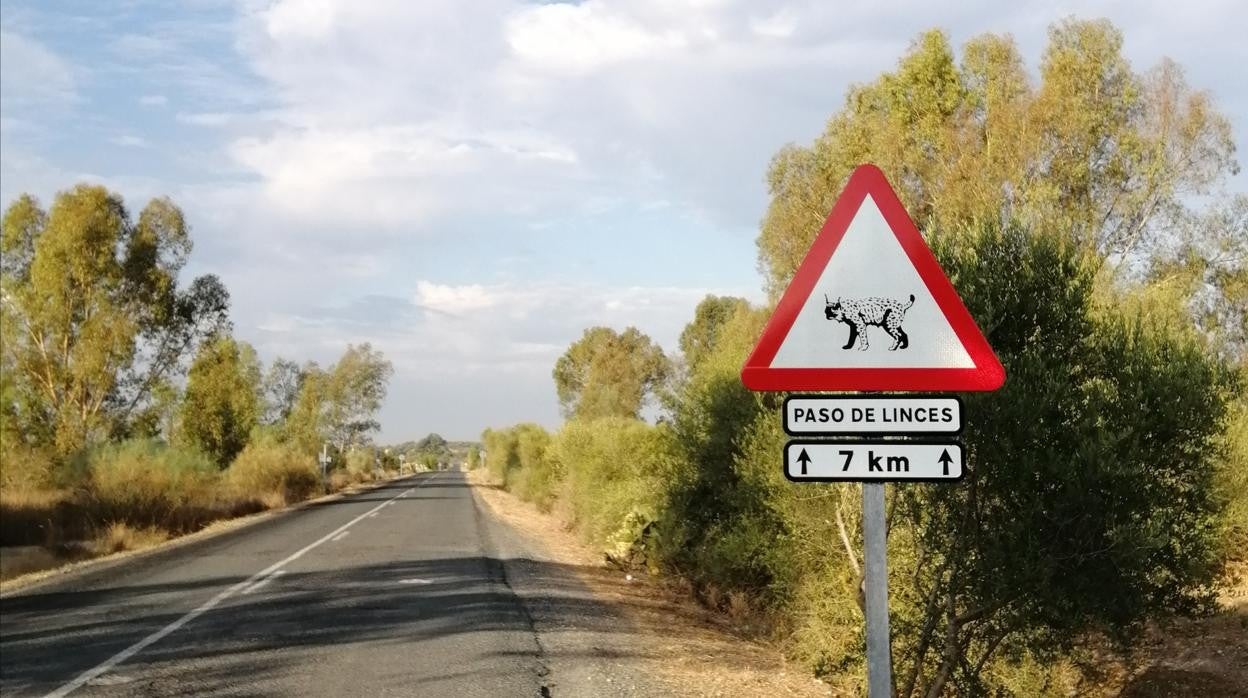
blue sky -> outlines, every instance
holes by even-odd
[[[513,1],[193,0],[186,2],[6,2],[0,14],[0,199],[30,191],[45,200],[78,180],[98,181],[120,191],[135,210],[153,195],[169,194],[187,211],[197,245],[187,274],[217,272],[232,290],[235,331],[270,361],[275,355],[331,362],[349,342],[372,341],[396,363],[396,374],[381,419],[386,442],[437,433],[471,439],[484,427],[520,421],[558,422],[550,369],[561,350],[591,324],[636,325],[670,349],[697,301],[708,292],[762,298],[753,242],[767,201],[763,176],[769,157],[785,142],[810,142],[841,103],[846,86],[890,68],[917,32],[940,25],[957,44],[981,32],[1012,32],[1034,71],[1049,23],[1066,16],[1109,17],[1125,32],[1127,56],[1142,70],[1166,54],[1186,67],[1191,84],[1211,90],[1234,124],[1242,158],[1248,124],[1248,92],[1241,73],[1248,55],[1240,36],[1248,11],[1240,2],[957,3],[871,3],[600,0],[555,6]],[[1246,191],[1244,174],[1228,181],[1229,190]]]

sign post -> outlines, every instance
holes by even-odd
[[[892,696],[891,640],[889,624],[887,583],[885,495],[883,482],[869,482],[863,484],[864,589],[868,678],[868,693],[871,698],[886,698]]]
[[[885,482],[955,483],[965,475],[964,449],[956,439],[963,427],[963,405],[957,396],[911,393],[934,391],[992,391],[1004,384],[1004,369],[881,171],[872,165],[860,165],[853,173],[778,304],[742,371],[742,384],[755,391],[862,391],[870,395],[791,395],[784,400],[784,430],[794,438],[784,448],[784,475],[792,482],[862,482],[865,616],[869,698],[887,698],[893,694],[887,584]]]
[[[327,479],[328,475],[327,471],[330,460],[327,450],[328,443],[326,442],[323,446],[322,450],[318,458],[323,486],[327,483]]]

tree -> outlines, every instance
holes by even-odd
[[[1121,308],[1096,309],[1092,283],[1101,260],[1049,233],[992,225],[954,235],[936,236],[935,251],[1007,368],[1009,379],[1002,391],[967,396],[966,475],[958,486],[897,487],[890,545],[901,550],[894,579],[899,695],[940,695],[948,683],[961,695],[982,690],[982,672],[999,652],[1037,654],[1069,648],[1089,632],[1104,630],[1123,638],[1143,619],[1210,608],[1213,582],[1220,568],[1216,473],[1219,439],[1233,377],[1192,332]]]
[[[670,374],[670,365],[662,350],[647,336],[631,326],[621,333],[606,327],[595,327],[587,330],[558,360],[553,371],[558,397],[565,416],[589,419],[606,416],[638,417],[646,401]]]
[[[266,400],[265,423],[273,425],[282,424],[287,420],[295,406],[306,374],[295,361],[279,357],[273,361],[265,375],[263,387]]]
[[[363,437],[370,432],[378,430],[379,425],[374,416],[380,409],[385,397],[388,382],[393,373],[393,365],[368,343],[349,346],[327,376],[328,421],[331,439],[343,446],[362,442]]]
[[[393,368],[380,352],[367,343],[357,346],[349,346],[337,363],[327,371],[312,363],[304,365],[298,394],[289,413],[283,430],[286,439],[297,443],[302,450],[310,453],[319,451],[323,442],[330,441],[341,451],[354,444],[362,444],[369,433],[380,427],[374,416],[380,409]]]
[[[223,335],[203,346],[191,364],[182,411],[180,433],[185,440],[211,456],[222,468],[227,467],[246,445],[252,430],[259,422],[261,407],[261,369],[253,349],[247,343],[239,343],[229,336]]]
[[[11,375],[8,417],[28,442],[52,448],[61,458],[120,429],[150,399],[153,388],[177,372],[198,341],[227,325],[228,295],[215,276],[198,277],[184,292],[177,289],[176,278],[192,247],[183,214],[166,198],[152,200],[133,223],[120,197],[102,187],[84,184],[59,194],[46,214],[31,196],[22,196],[5,212],[0,250],[0,331],[3,335],[1,368]]]
[[[283,439],[296,445],[299,450],[307,454],[318,453],[328,438],[326,409],[328,382],[328,375],[314,362],[308,362],[299,370],[302,378],[296,399],[282,427]]]
[[[693,320],[683,330],[679,340],[680,349],[690,370],[695,370],[698,365],[714,348],[725,325],[738,310],[748,308],[748,303],[742,298],[707,295],[697,306]]]
[[[414,449],[418,454],[431,454],[437,457],[449,456],[450,452],[449,444],[444,438],[435,433],[431,433],[417,442]]]
[[[850,89],[844,108],[830,119],[824,132],[810,147],[786,146],[773,158],[767,179],[772,198],[759,239],[759,261],[773,298],[784,288],[818,230],[845,178],[859,162],[872,162],[883,168],[918,224],[954,230],[969,222],[1018,220],[1025,225],[1052,228],[1114,260],[1130,258],[1151,248],[1191,195],[1205,193],[1237,168],[1230,126],[1206,92],[1190,89],[1179,66],[1167,60],[1143,76],[1133,72],[1121,53],[1122,35],[1110,22],[1069,19],[1051,26],[1037,86],[1027,74],[1012,38],[987,34],[967,42],[960,67],[944,34],[934,30],[920,36],[892,73]]]

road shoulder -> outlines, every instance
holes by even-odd
[[[528,608],[556,685],[555,695],[593,690],[596,694],[716,696],[758,695],[831,696],[831,688],[788,663],[772,648],[734,635],[727,623],[683,594],[644,574],[633,575],[607,565],[600,555],[565,528],[560,520],[490,483],[482,469],[468,473],[475,498],[491,522],[488,532],[494,554],[504,561],[509,583]],[[603,619],[586,620],[583,627],[568,627],[570,598],[564,599],[561,613],[542,606],[561,602],[548,580],[539,579],[537,570],[553,567],[572,573],[598,606],[593,613],[612,615],[610,633],[592,629],[601,626]]]

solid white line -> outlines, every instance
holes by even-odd
[[[349,531],[345,531],[331,539],[331,542],[337,542],[343,539],[349,535]]]
[[[258,581],[249,587],[241,591],[241,594],[246,595],[253,593],[282,575],[285,574],[285,570],[278,570]]]
[[[273,564],[248,578],[223,590],[209,600],[163,628],[130,646],[47,695],[47,698],[61,698],[80,688],[88,682],[116,667],[147,647],[157,642],[218,605],[223,601],[323,544],[384,507],[384,503],[362,514],[284,559]],[[431,481],[432,477],[404,491],[409,492]],[[392,501],[403,495],[399,494],[387,501]]]

